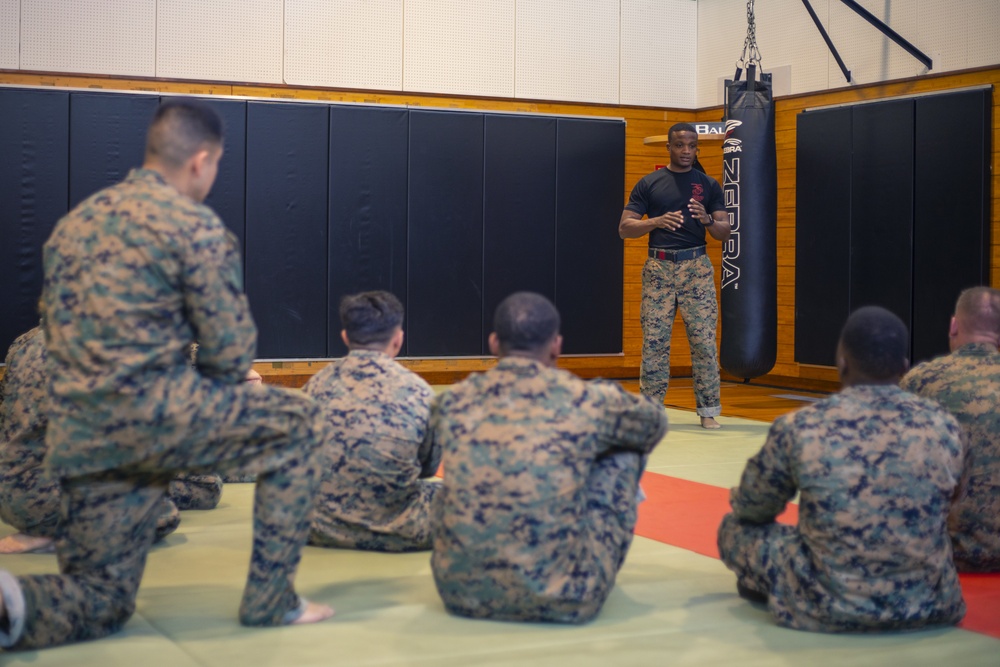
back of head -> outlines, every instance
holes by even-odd
[[[560,316],[554,305],[542,295],[530,292],[517,292],[505,298],[498,306],[494,315],[494,331],[499,342],[501,353],[505,354],[517,351],[528,352],[539,352],[559,334]]]
[[[392,338],[396,330],[402,326],[404,313],[402,303],[392,294],[385,291],[371,291],[342,297],[339,307],[340,319],[350,345],[359,346],[378,346],[388,343]]]
[[[159,164],[171,169],[178,169],[190,158],[206,146],[215,145],[221,146],[224,132],[221,118],[212,108],[200,100],[189,98],[168,98],[158,108],[148,129],[145,158],[146,162]]]
[[[906,326],[899,317],[884,308],[877,306],[867,306],[854,311],[847,320],[841,332],[840,343],[845,354],[849,355],[855,375],[861,375],[875,381],[891,380],[902,376],[908,368],[909,335]]]
[[[955,317],[964,333],[995,338],[1000,337],[1000,290],[982,286],[965,289],[958,298],[955,309]]]

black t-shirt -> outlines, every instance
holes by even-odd
[[[671,171],[667,168],[662,168],[642,178],[632,190],[626,209],[651,218],[673,211],[682,211],[684,216],[683,226],[674,232],[656,228],[649,233],[649,246],[670,249],[685,249],[705,245],[706,227],[691,216],[688,205],[691,198],[702,203],[709,214],[726,208],[722,189],[714,178],[694,169],[680,173]]]

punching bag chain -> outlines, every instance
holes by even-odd
[[[761,60],[761,55],[756,42],[756,30],[754,10],[754,4],[755,0],[747,0],[747,21],[748,23],[747,34],[741,56],[736,63],[737,67],[734,80],[738,81],[741,77],[743,69],[747,66],[753,64],[759,69]]]

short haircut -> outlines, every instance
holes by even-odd
[[[224,132],[222,119],[216,111],[200,100],[189,98],[168,98],[157,108],[147,133],[146,152],[146,159],[153,158],[171,168],[178,168],[206,145],[222,145]]]
[[[847,320],[841,332],[840,341],[843,348],[857,366],[859,371],[869,378],[883,380],[902,375],[907,370],[909,342],[908,329],[900,318],[884,308],[877,306],[865,306],[853,312]]]
[[[339,305],[339,312],[342,325],[351,344],[359,345],[385,344],[392,338],[396,329],[402,326],[404,313],[402,303],[392,294],[385,291],[370,291],[352,295],[347,295],[342,298]]]
[[[546,298],[540,294],[529,292],[516,292],[505,298],[498,306],[494,315],[494,329],[502,352],[518,351],[537,351],[550,342],[560,331],[560,316],[555,306]]]
[[[668,144],[673,138],[674,133],[679,132],[690,132],[697,135],[697,130],[692,124],[684,122],[673,124],[668,131]]]
[[[956,318],[962,323],[963,328],[971,332],[983,334],[1000,335],[1000,290],[982,286],[967,289],[961,292],[956,304],[955,311]]]

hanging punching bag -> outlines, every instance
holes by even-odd
[[[756,81],[756,66],[751,64],[747,69],[746,81],[726,81],[726,132],[723,144],[723,188],[731,230],[730,240],[724,245],[720,300],[721,322],[720,364],[728,374],[747,379],[763,375],[772,369],[776,359],[777,337],[776,223],[777,203],[775,129],[771,81],[768,74]]]

